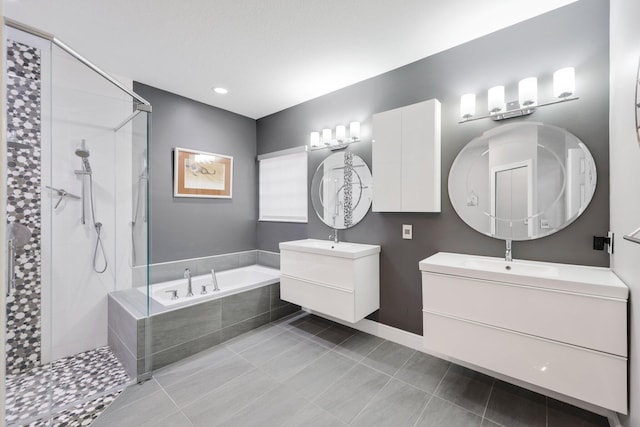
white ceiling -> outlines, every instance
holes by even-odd
[[[3,0],[4,14],[11,18],[53,34],[106,71],[256,119],[377,75],[569,3],[574,0],[211,0]],[[221,85],[229,90],[228,95],[217,95],[210,89]]]

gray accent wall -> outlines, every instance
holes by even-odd
[[[253,119],[200,103],[135,81],[132,89],[152,104],[150,154],[150,210],[151,262],[156,263],[215,255],[256,249],[257,193],[256,142],[256,123]],[[231,199],[194,198],[173,198],[173,147],[178,147],[233,156],[233,194]]]
[[[507,101],[517,99],[517,83],[521,78],[538,76],[540,103],[552,98],[552,72],[566,66],[575,66],[578,101],[544,107],[531,116],[512,120],[530,120],[552,124],[569,130],[585,143],[595,159],[598,175],[596,192],[590,205],[579,219],[558,233],[541,239],[513,244],[513,258],[601,266],[608,266],[608,253],[592,251],[592,235],[606,235],[609,221],[609,2],[601,0],[581,0],[569,5],[373,78],[258,120],[257,125],[257,150],[261,154],[307,144],[310,131],[358,120],[362,123],[363,141],[348,148],[371,165],[371,118],[375,113],[434,98],[442,102],[442,212],[430,214],[418,213],[369,213],[360,224],[340,234],[347,241],[381,245],[381,309],[373,317],[385,324],[420,334],[422,330],[420,260],[440,251],[444,251],[502,257],[505,251],[504,242],[483,235],[469,228],[452,209],[447,190],[448,174],[456,154],[474,137],[499,124],[487,119],[458,124],[460,95],[470,92],[476,93],[479,114],[486,110],[486,89],[499,84],[506,85]],[[331,230],[318,220],[309,202],[309,224],[257,223],[257,249],[278,252],[278,242],[308,237],[326,239]],[[309,154],[309,183],[316,168],[331,151],[321,150]],[[401,224],[413,224],[413,240],[402,240]]]

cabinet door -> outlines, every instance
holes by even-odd
[[[402,211],[409,212],[440,212],[440,190],[441,184],[440,173],[440,104],[436,99],[407,106],[402,109]]]
[[[384,212],[440,212],[441,185],[440,156],[440,102],[434,99],[373,115],[373,131],[375,141],[372,148],[373,180],[373,211]]]
[[[373,196],[372,211],[381,212],[388,212],[401,211],[402,166],[401,162],[402,156],[402,145],[401,108],[373,115],[373,132],[375,140],[372,151]]]

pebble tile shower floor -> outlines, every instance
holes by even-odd
[[[52,368],[48,365],[37,367],[24,373],[7,375],[6,381],[5,420],[7,427],[20,426],[38,427],[43,426],[80,426],[89,425],[117,396],[122,388],[131,380],[122,366],[108,347],[101,347],[53,362]],[[51,421],[47,416],[51,404],[53,408]],[[53,388],[48,387],[51,381]]]
[[[97,419],[91,427],[195,427],[344,426],[519,427],[604,427],[609,425],[605,418],[475,372],[414,350],[346,327],[303,312],[298,312],[155,372],[152,379],[140,385],[129,386]]]

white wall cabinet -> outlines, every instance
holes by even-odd
[[[372,173],[374,182],[372,210],[378,212],[441,212],[441,104],[437,99],[431,99],[426,101],[379,113],[373,115]]]

